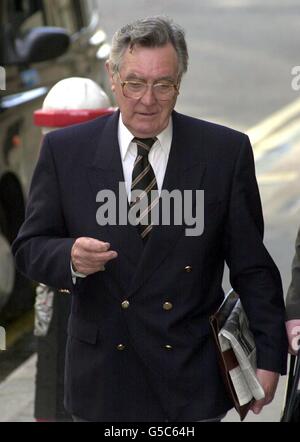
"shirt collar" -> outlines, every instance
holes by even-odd
[[[122,116],[120,112],[118,128],[118,138],[120,150],[122,161],[124,161],[127,154],[130,148],[132,140],[133,140],[134,136],[123,123]],[[157,135],[158,140],[162,149],[167,153],[169,152],[171,144],[173,127],[172,118],[170,117],[168,125],[162,132]]]

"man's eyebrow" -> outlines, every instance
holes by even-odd
[[[137,80],[145,82],[148,80],[134,73],[132,73],[127,76],[126,75],[126,80]],[[157,83],[162,81],[173,82],[171,83],[176,82],[173,77],[169,76],[165,76],[157,78],[154,81],[154,83]]]
[[[174,78],[170,76],[163,76],[165,77],[161,77],[155,80],[155,82],[165,81],[170,82],[175,82]]]
[[[126,80],[135,80],[146,81],[145,79],[133,73],[130,74],[126,76]]]

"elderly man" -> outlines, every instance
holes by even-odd
[[[156,17],[137,21],[123,28],[114,35],[111,55],[107,68],[119,109],[111,116],[49,134],[45,139],[33,179],[26,219],[13,248],[19,269],[30,278],[71,293],[72,309],[69,321],[66,357],[66,408],[80,421],[169,421],[218,420],[232,407],[221,378],[208,319],[223,300],[222,280],[225,260],[229,267],[232,286],[240,294],[257,346],[257,375],[265,392],[265,398],[253,404],[255,414],[273,398],[280,373],[285,373],[287,346],[281,276],[263,244],[263,221],[251,147],[247,136],[230,129],[182,115],[174,111],[182,77],[187,70],[188,56],[184,33],[181,28],[168,19]],[[176,198],[166,211],[166,193],[176,192]],[[203,215],[203,228],[190,232],[191,219],[197,224]],[[178,222],[178,209],[182,204],[189,214]],[[204,191],[204,208],[199,197],[199,190]]]

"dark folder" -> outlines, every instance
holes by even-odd
[[[221,372],[225,386],[234,406],[240,417],[241,421],[245,418],[252,404],[253,400],[241,406],[239,403],[237,395],[229,373],[233,369],[239,365],[238,361],[232,348],[222,352],[219,341],[218,335],[240,297],[232,290],[231,290],[215,314],[210,317],[210,321],[216,346]]]

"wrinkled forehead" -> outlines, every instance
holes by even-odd
[[[171,43],[165,44],[167,45],[156,47],[150,47],[138,45],[128,46],[124,52],[121,61],[119,69],[120,73],[127,76],[130,75],[139,76],[142,78],[161,78],[168,77],[173,78],[178,76],[179,64],[178,57],[175,49]]]

